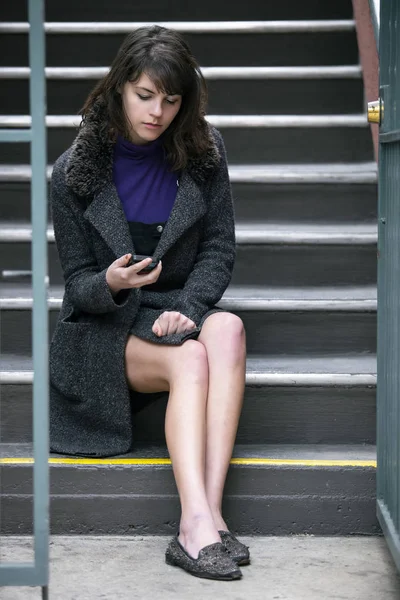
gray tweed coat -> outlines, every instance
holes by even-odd
[[[209,128],[213,148],[202,159],[192,160],[181,175],[176,201],[154,254],[155,259],[162,259],[163,269],[159,279],[170,291],[164,292],[136,289],[122,290],[114,299],[106,282],[106,270],[116,258],[134,251],[128,225],[112,177],[113,146],[106,136],[101,110],[94,110],[80,131],[73,145],[55,162],[51,184],[51,202],[56,243],[65,280],[65,293],[59,317],[50,347],[50,434],[52,451],[69,454],[93,456],[106,456],[128,452],[132,443],[132,393],[127,384],[124,362],[125,347],[130,333],[158,344],[181,344],[188,338],[197,336],[205,319],[210,315],[230,282],[235,256],[234,216],[224,146],[219,131]],[[180,311],[198,325],[195,331],[158,338],[151,331],[154,322],[164,310]]]

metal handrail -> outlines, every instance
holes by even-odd
[[[376,43],[379,52],[379,41],[380,19],[380,0],[369,0],[370,12],[373,25]]]

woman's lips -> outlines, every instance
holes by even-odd
[[[161,127],[161,125],[160,124],[144,123],[145,126],[150,129],[157,129]]]

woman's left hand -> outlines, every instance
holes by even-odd
[[[159,337],[176,333],[181,333],[196,328],[195,324],[192,320],[180,313],[175,311],[166,311],[160,315],[153,325],[152,329],[153,333]]]

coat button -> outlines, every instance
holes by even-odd
[[[160,226],[156,226],[158,227],[156,228],[159,233],[161,233],[163,230],[163,226],[159,225]]]

